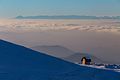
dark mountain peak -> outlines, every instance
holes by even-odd
[[[63,46],[57,45],[42,45],[44,46],[39,46],[31,47],[31,49],[35,50],[41,52],[39,51],[47,53],[49,55],[61,58],[66,56],[74,54],[75,52]]]
[[[20,15],[15,18],[22,18],[24,17]]]
[[[47,15],[42,15],[38,16],[17,16],[16,19],[120,19],[120,16],[93,16],[79,15],[55,15],[51,16]]]

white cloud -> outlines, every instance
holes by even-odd
[[[117,33],[115,32],[119,33],[120,31],[120,21],[114,20],[100,20],[102,21],[98,20],[20,20],[12,19],[8,19],[6,20],[0,20],[0,31],[16,31],[20,30],[24,31],[39,30],[73,30],[86,31],[90,31],[105,32],[113,32]]]

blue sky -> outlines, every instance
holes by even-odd
[[[0,18],[7,18],[14,17],[20,15],[26,16],[33,15],[89,15],[104,16],[104,15],[113,16],[120,15],[120,0],[0,0]]]

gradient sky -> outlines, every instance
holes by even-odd
[[[90,15],[103,16],[107,15],[105,16],[113,16],[120,15],[120,0],[0,0],[0,18],[9,18],[14,17],[20,15],[26,16],[33,15]]]

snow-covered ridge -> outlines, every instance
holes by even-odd
[[[26,20],[28,19],[22,20],[13,19],[9,19],[7,20],[0,20],[0,31],[8,31],[21,30],[25,31],[23,30],[27,31],[32,30],[73,30],[88,31],[107,32],[120,32],[120,21],[118,20]]]
[[[120,72],[120,65],[114,64],[99,64],[89,65],[85,65],[79,64],[77,65],[90,67],[94,68],[107,70],[112,70],[118,72]],[[77,64],[77,63],[76,62],[76,64]]]
[[[11,43],[1,40],[0,41],[0,79],[3,80],[20,80],[18,79],[25,80],[107,80],[105,79],[112,80],[120,80],[120,73],[111,70],[99,69],[94,67],[90,67],[79,65],[74,64],[57,58],[43,54],[44,53],[34,51],[30,49]]]

